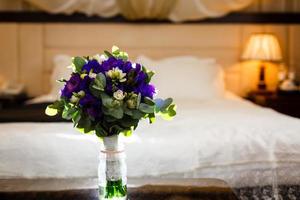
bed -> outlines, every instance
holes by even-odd
[[[240,199],[295,199],[300,197],[300,120],[280,114],[272,110],[257,106],[237,96],[225,89],[223,78],[224,73],[219,64],[212,58],[198,58],[190,56],[185,56],[155,60],[142,56],[136,60],[157,71],[157,76],[153,82],[161,89],[160,96],[174,96],[178,107],[178,116],[172,121],[165,123],[159,120],[151,128],[145,120],[141,122],[134,135],[129,138],[125,138],[129,178],[163,177],[168,178],[216,178],[224,180],[229,183]],[[66,189],[66,183],[70,188],[95,186],[97,182],[97,168],[99,148],[99,141],[94,135],[83,135],[74,130],[71,124],[66,122],[58,123],[49,122],[41,123],[36,121],[23,123],[16,122],[6,123],[1,123],[0,158],[0,174],[1,180],[17,181],[24,180],[31,184],[19,184],[18,190],[38,190],[49,189],[49,180],[56,184],[50,184],[53,190]],[[48,94],[35,99],[28,103],[34,107],[33,103],[40,103],[55,97]],[[9,190],[11,187],[0,187],[0,190]],[[176,70],[169,76],[170,71],[174,68],[176,64]]]

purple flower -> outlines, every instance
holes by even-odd
[[[124,73],[128,73],[132,68],[132,63],[128,61],[124,63],[120,68]]]
[[[86,110],[87,114],[94,118],[95,119],[101,117],[102,113],[100,111],[100,107],[90,106],[92,107],[87,107]]]
[[[135,82],[138,84],[142,84],[146,82],[147,76],[143,71],[140,71],[135,78]]]
[[[70,79],[66,82],[65,86],[61,91],[61,95],[65,97],[70,98],[72,95],[72,93],[78,91],[80,85],[81,79],[79,74],[75,73],[73,73]]]
[[[107,60],[102,62],[102,67],[101,65],[102,72],[106,72],[112,69],[113,68],[117,67],[121,69],[124,63],[125,62],[121,59],[117,59],[113,57],[108,58]]]
[[[97,60],[92,60],[88,61],[82,68],[82,72],[84,70],[88,72],[88,73],[93,69],[94,74],[95,73],[97,73],[101,72],[101,66],[98,62]]]
[[[81,81],[79,86],[79,90],[84,90],[82,91],[88,92],[89,90],[89,86],[92,80],[93,79],[88,76],[85,76]]]
[[[153,85],[144,83],[145,84],[142,84],[135,89],[136,94],[137,93],[142,93],[140,94],[144,97],[148,97],[152,99],[155,93],[155,87]]]
[[[101,110],[101,106],[100,108],[101,102],[100,100],[95,98],[94,96],[89,93],[86,93],[84,97],[80,99],[79,103],[84,109],[87,113],[89,115],[94,118],[100,117],[102,115]]]

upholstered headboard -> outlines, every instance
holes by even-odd
[[[8,24],[0,24],[0,28],[2,47],[0,50],[0,58],[1,66],[11,66],[8,68],[2,68],[0,73],[12,80],[17,80],[25,84],[28,93],[32,96],[40,95],[49,91],[49,80],[53,67],[53,57],[58,54],[81,55],[92,55],[100,52],[104,49],[109,49],[114,44],[127,51],[132,59],[141,54],[154,58],[160,58],[181,55],[192,55],[200,57],[214,57],[224,67],[226,87],[235,93],[242,94],[246,91],[249,84],[242,81],[241,75],[243,71],[239,61],[240,52],[245,41],[252,32],[261,31],[262,26],[240,25],[211,25],[183,24],[83,24],[78,23],[58,24],[23,24],[12,23]]]

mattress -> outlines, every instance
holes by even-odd
[[[123,138],[126,148],[129,177],[150,177],[219,178],[226,181],[234,188],[243,188],[261,186],[270,186],[274,188],[274,184],[281,185],[300,185],[299,175],[300,163],[300,120],[280,114],[272,110],[260,107],[239,98],[224,98],[205,101],[178,100],[178,116],[172,121],[167,122],[158,120],[154,125],[149,126],[147,121],[142,121],[132,137]],[[72,124],[68,123],[1,123],[0,158],[0,163],[0,177],[10,179],[45,179],[50,178],[63,179],[88,177],[93,178],[97,177],[97,167],[100,142],[95,136],[81,134],[72,128]]]

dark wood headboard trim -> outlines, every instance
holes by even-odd
[[[59,14],[51,14],[43,12],[18,12],[2,11],[0,14],[0,22],[4,22],[33,23],[145,23],[149,24],[166,23],[173,23],[168,20],[152,20],[142,19],[144,20],[131,21],[126,19],[120,15],[111,18],[107,18],[96,16],[87,16],[83,14],[77,13],[71,15]],[[236,24],[234,23],[241,24],[239,23],[246,24],[300,24],[300,13],[232,13],[223,17],[217,18],[212,18],[201,20],[183,22],[183,23],[202,24]]]

